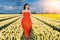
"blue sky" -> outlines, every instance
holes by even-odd
[[[30,8],[32,11],[33,12],[38,12],[37,9],[39,9],[35,6],[38,5],[35,3],[39,1],[41,2],[41,0],[0,0],[0,13],[20,13],[23,9],[23,7],[25,3],[29,3],[30,4]],[[36,10],[33,9],[37,8],[36,9]],[[42,10],[39,11],[42,12]],[[36,5],[35,5],[35,4],[36,4]]]
[[[25,3],[29,3],[30,4],[30,9],[32,12],[41,13],[43,12],[44,13],[44,12],[48,12],[52,10],[52,11],[55,11],[53,9],[50,8],[49,10],[49,7],[46,6],[50,3],[48,3],[48,0],[0,0],[0,13],[20,13],[23,10],[23,7]],[[59,12],[60,9],[56,11]],[[47,2],[46,1],[47,1]],[[48,3],[48,4],[47,4]]]
[[[17,13],[21,12],[22,8],[22,6],[25,2],[26,1],[18,0],[0,0],[0,13]]]

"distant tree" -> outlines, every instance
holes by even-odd
[[[36,12],[32,12],[32,14],[38,14]]]
[[[46,14],[48,14],[48,12],[43,13]]]
[[[19,13],[22,14],[22,12]]]

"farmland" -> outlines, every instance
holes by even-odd
[[[32,15],[31,19],[32,17],[32,29],[30,34],[31,40],[60,40],[60,14],[30,14]],[[0,14],[0,40],[24,40],[24,34],[23,29],[20,22],[21,14]]]

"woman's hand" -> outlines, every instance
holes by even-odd
[[[19,22],[21,25],[21,19],[20,17],[20,22]]]
[[[21,23],[23,17],[21,17],[20,20]]]

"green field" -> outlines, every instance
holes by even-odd
[[[60,40],[60,15],[58,14],[59,15],[53,14],[55,15],[51,14],[42,14],[44,15],[40,14],[31,14],[32,16],[32,29],[30,34],[31,40]],[[24,36],[23,29],[20,22],[21,14],[0,14],[0,40],[24,40]],[[48,15],[48,16],[47,17],[47,15]]]

